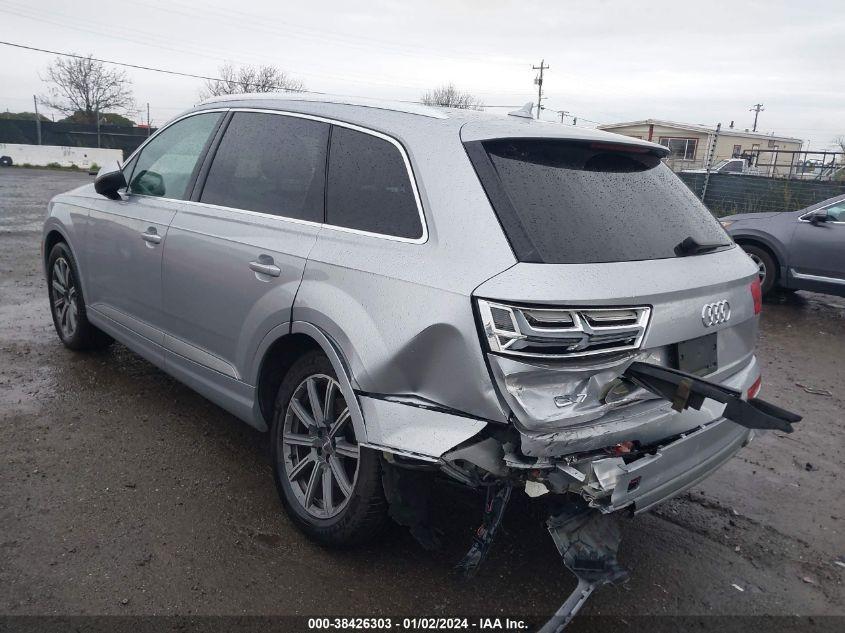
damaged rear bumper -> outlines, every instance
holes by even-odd
[[[449,410],[435,403],[408,396],[380,396],[358,393],[368,420],[368,446],[436,464],[449,475],[473,487],[488,486],[497,481],[510,486],[525,486],[528,494],[568,494],[583,498],[591,506],[607,514],[628,507],[639,513],[687,489],[713,472],[753,438],[754,428],[775,428],[756,418],[760,416],[779,423],[770,414],[793,416],[758,400],[746,401],[745,394],[761,374],[753,356],[718,384],[657,365],[642,363],[629,364],[626,377],[640,384],[648,395],[611,410],[599,419],[550,431],[532,431],[523,425],[504,426]],[[673,390],[678,388],[688,395],[681,405]]]
[[[724,405],[712,400],[705,401],[699,410],[690,409],[680,412],[674,410],[668,400],[648,394],[646,398],[606,412],[601,418],[584,423],[572,425],[560,424],[557,428],[532,430],[525,425],[520,430],[522,451],[526,456],[555,459],[563,456],[597,450],[623,442],[635,441],[643,445],[652,445],[721,419]],[[742,391],[749,389],[761,374],[756,357],[750,356],[740,366],[723,369],[710,378],[728,387]]]
[[[684,491],[706,477],[719,467],[752,439],[754,432],[724,419],[719,419],[658,447],[654,453],[639,458],[626,464],[621,457],[601,459],[589,463],[590,473],[581,490],[590,505],[604,512],[612,512],[632,505],[635,513],[647,510],[653,506]]]

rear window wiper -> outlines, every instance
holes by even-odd
[[[673,248],[676,256],[681,257],[700,254],[712,251],[727,245],[723,243],[715,243],[705,244],[699,243],[696,239],[691,236],[688,236]]]

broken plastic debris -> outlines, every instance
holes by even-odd
[[[622,581],[629,576],[616,559],[621,535],[621,528],[618,515],[605,515],[598,511],[585,506],[573,505],[550,517],[546,524],[565,565],[578,578],[578,585],[548,622],[540,629],[540,633],[558,633],[572,620],[591,594],[597,587]]]
[[[734,582],[731,586],[737,590],[744,593],[745,589],[739,585],[735,583]]]
[[[624,460],[620,457],[614,457],[593,461],[590,465],[601,490],[606,491],[611,491],[615,488],[618,477],[624,473],[621,467],[625,466]]]
[[[525,482],[525,491],[528,496],[533,498],[541,496],[548,493],[549,489],[542,482],[530,481],[531,480]]]
[[[509,483],[501,486],[491,486],[487,488],[482,524],[476,531],[470,549],[456,566],[456,570],[466,578],[473,577],[486,557],[492,544],[496,532],[500,524],[511,495],[512,485]]]
[[[557,467],[560,470],[580,482],[583,482],[586,478],[586,474],[571,466],[567,464],[558,464]]]

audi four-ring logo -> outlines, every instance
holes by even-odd
[[[730,305],[727,300],[721,300],[713,303],[705,304],[702,309],[701,314],[702,321],[705,327],[711,327],[722,323],[726,323],[730,318],[731,314]]]

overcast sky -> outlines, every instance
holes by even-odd
[[[811,149],[830,148],[833,136],[845,133],[845,2],[841,0],[778,0],[685,2],[619,1],[442,0],[302,1],[147,0],[143,3],[0,0],[0,40],[203,75],[214,75],[220,63],[275,64],[301,80],[313,91],[394,99],[417,99],[428,88],[450,81],[492,105],[517,106],[536,99],[532,66],[543,58],[550,67],[545,76],[546,107],[578,115],[578,125],[656,118],[710,125],[735,121],[739,129],[752,126],[750,105],[764,103],[758,130],[810,140]],[[32,95],[46,93],[41,79],[52,56],[0,46],[0,110],[32,110]],[[196,102],[202,81],[128,69],[140,111],[149,101],[154,124],[160,124]],[[549,109],[543,118],[556,118]]]

